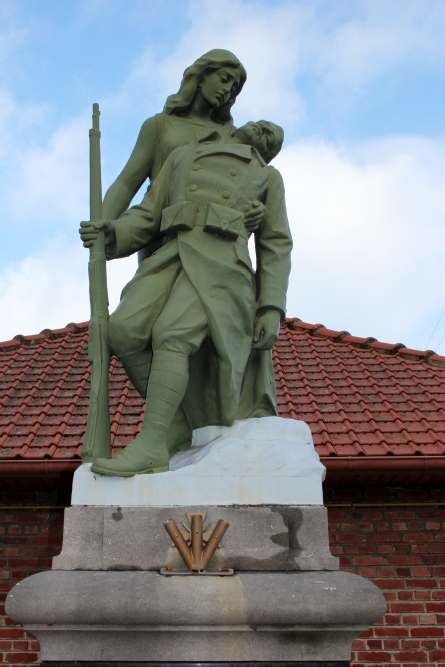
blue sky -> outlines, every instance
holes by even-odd
[[[248,81],[232,112],[237,126],[250,119],[269,118],[285,127],[285,147],[273,164],[283,172],[295,245],[287,315],[388,342],[404,342],[408,347],[424,348],[444,308],[445,118],[444,52],[445,4],[442,0],[319,0],[283,2],[224,0],[218,2],[171,0],[0,0],[0,211],[3,230],[0,259],[0,340],[89,319],[86,271],[87,255],[77,239],[78,222],[88,216],[88,135],[92,101],[101,105],[104,190],[111,183],[127,160],[143,120],[161,110],[167,95],[177,91],[184,68],[209,48],[230,48],[243,61],[248,73]],[[115,307],[120,290],[135,270],[135,258],[109,264],[110,303]],[[428,346],[436,349],[445,331],[445,315]],[[445,338],[438,351],[445,355]]]

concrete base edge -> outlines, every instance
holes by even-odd
[[[310,662],[312,667],[314,663],[347,662],[350,658],[351,644],[367,627],[351,626],[316,628],[312,627],[284,628],[258,628],[244,627],[213,629],[215,628],[192,627],[170,631],[147,628],[131,629],[127,627],[115,628],[85,627],[68,629],[26,625],[24,629],[34,635],[41,644],[42,658],[54,666],[58,661],[71,662],[76,667],[83,662],[91,666],[95,661],[99,664],[132,662],[151,663],[156,662],[193,663],[197,661],[201,664],[208,662],[214,657],[220,663],[241,661],[245,662]]]
[[[18,583],[7,596],[6,613],[37,638],[41,645],[41,659],[48,661],[122,662],[129,661],[167,662],[298,661],[349,661],[352,642],[385,613],[386,603],[380,590],[368,580],[346,572],[239,572],[229,577],[166,577],[151,571],[102,572],[98,571],[50,571],[34,575]]]
[[[110,662],[79,662],[65,661],[61,662],[49,661],[45,661],[41,663],[41,667],[257,667],[259,664],[262,667],[350,667],[350,661],[300,661],[270,662],[266,661],[246,662],[238,662],[234,661],[228,662],[156,662],[152,661],[136,662],[133,661],[129,662],[114,661]]]

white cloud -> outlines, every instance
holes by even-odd
[[[355,146],[338,147],[316,139],[289,145],[275,162],[284,174],[296,246],[289,301],[289,315],[386,340],[423,348],[443,308],[441,288],[443,281],[444,148],[441,142],[409,137],[378,140]],[[153,46],[145,50],[131,65],[124,84],[101,103],[105,117],[118,124],[135,108],[147,110],[147,115],[161,110],[166,97],[177,90],[184,68],[200,55],[215,46],[232,50],[245,64],[249,79],[234,109],[236,121],[268,116],[288,129],[296,129],[305,116],[305,102],[298,88],[302,77],[310,75],[312,89],[325,96],[343,96],[347,105],[376,78],[402,65],[439,67],[445,43],[438,37],[445,20],[445,4],[440,0],[403,0],[313,1],[267,3],[258,1],[221,0],[217,3],[195,0],[190,3],[189,23],[170,56],[159,61]],[[89,109],[82,116],[69,119],[48,138],[32,129],[48,121],[48,107],[24,105],[5,88],[0,91],[0,131],[3,137],[0,169],[3,206],[2,218],[42,238],[42,250],[5,270],[1,277],[0,312],[8,313],[0,327],[0,340],[21,333],[26,334],[88,318],[85,251],[62,240],[49,241],[59,230],[76,229],[80,219],[88,217],[88,145]],[[126,263],[122,260],[110,264],[110,291],[115,304],[118,292],[134,271],[135,258]],[[12,54],[24,35],[17,33],[6,43],[4,59]],[[121,165],[110,159],[103,171],[115,178]],[[116,136],[104,132],[108,155]],[[138,128],[133,126],[123,140],[136,136]]]
[[[293,132],[305,116],[305,101],[298,92],[299,77],[311,72],[317,76],[313,85],[322,86],[331,94],[335,83],[337,97],[344,93],[344,85],[355,89],[347,94],[351,96],[370,78],[395,65],[408,56],[438,62],[442,42],[436,37],[445,17],[443,3],[427,0],[423,3],[395,1],[389,4],[378,0],[350,3],[346,1],[327,6],[324,2],[285,2],[270,4],[258,1],[221,0],[217,4],[194,0],[189,7],[190,23],[170,56],[159,61],[152,46],[145,50],[131,65],[128,76],[119,89],[103,99],[104,117],[120,123],[133,107],[147,108],[147,115],[162,108],[167,95],[177,90],[184,68],[205,51],[216,46],[232,49],[247,67],[248,81],[233,111],[238,122],[259,117],[271,118]],[[3,217],[34,230],[47,228],[50,235],[67,226],[74,226],[88,215],[88,144],[89,110],[82,116],[69,119],[46,139],[33,129],[47,122],[49,107],[21,104],[6,89],[0,90],[0,131],[4,138],[0,160]],[[114,180],[122,165],[104,160],[104,174]],[[108,132],[105,136],[104,154],[113,156],[115,137]],[[137,135],[138,127],[127,132],[133,138]]]
[[[35,227],[36,219],[41,231],[51,225],[58,229],[71,224],[77,227],[79,220],[88,215],[88,121],[85,117],[74,119],[54,132],[47,143],[43,146],[34,145],[24,150],[17,159],[17,167],[13,178],[9,185],[5,205],[12,211],[16,222]]]
[[[341,102],[346,106],[352,103],[357,95],[366,92],[375,79],[402,68],[410,75],[415,70],[420,71],[425,67],[441,70],[445,51],[445,45],[442,36],[445,25],[445,7],[442,2],[435,0],[426,0],[420,3],[415,0],[362,0],[354,3],[347,0],[332,3],[321,2],[309,3],[314,10],[296,39],[297,44],[290,47],[300,49],[300,74],[310,74],[315,77],[311,86],[319,95],[337,103]]]
[[[285,178],[289,214],[295,243],[289,297],[288,314],[310,322],[321,322],[330,328],[348,330],[355,335],[372,336],[386,342],[400,342],[419,349],[424,348],[444,305],[442,288],[445,277],[445,265],[443,261],[445,197],[442,181],[445,165],[445,144],[421,138],[399,138],[371,142],[355,147],[339,147],[315,140],[297,143],[285,149],[275,162]],[[46,245],[42,253],[24,260],[18,266],[9,268],[0,279],[0,312],[7,313],[0,326],[0,339],[7,339],[18,333],[36,333],[44,328],[58,328],[70,321],[82,321],[89,317],[87,274],[87,252],[80,246],[70,246],[61,238]],[[137,260],[133,258],[108,263],[110,310],[117,305],[121,289],[134,273]],[[444,332],[440,325],[430,346],[434,348]]]
[[[0,133],[2,140],[0,147],[0,169],[4,169],[6,175],[16,168],[16,164],[20,161],[22,155],[21,151],[29,149],[30,136],[34,135],[43,122],[48,109],[45,105],[19,104],[8,89],[5,87],[0,87]]]
[[[117,91],[104,100],[104,106],[111,114],[130,112],[134,110],[135,105],[147,109],[147,113],[161,112],[167,96],[178,91],[184,69],[204,53],[215,48],[223,48],[233,51],[240,59],[248,71],[248,81],[236,105],[236,116],[247,119],[256,118],[260,109],[263,116],[273,117],[279,122],[296,122],[305,116],[304,102],[293,85],[298,68],[299,50],[295,33],[302,31],[308,11],[297,4],[288,3],[283,6],[264,8],[264,3],[248,3],[237,0],[221,0],[217,4],[199,1],[190,3],[189,13],[190,24],[173,48],[170,55],[161,60],[157,59],[151,45],[132,63],[128,76]],[[280,26],[280,40],[275,39],[276,26]]]
[[[159,65],[165,96],[178,90],[183,70],[202,54],[214,48],[225,48],[235,53],[247,70],[248,79],[242,93],[236,102],[235,113],[237,117],[245,120],[260,117],[270,117],[279,122],[299,122],[305,115],[305,105],[294,85],[299,68],[300,51],[298,38],[304,28],[310,12],[301,3],[283,3],[279,5],[266,5],[261,2],[243,2],[236,0],[221,0],[217,3],[209,3],[202,0],[196,0],[190,4],[189,14],[191,22],[189,29],[185,31],[171,55]]]
[[[288,314],[310,322],[321,322],[330,328],[348,330],[355,335],[372,336],[387,342],[397,342],[400,337],[405,345],[423,348],[444,305],[442,286],[445,278],[444,243],[445,190],[442,185],[445,166],[445,143],[419,138],[400,138],[370,142],[348,150],[314,140],[288,146],[275,161],[285,180],[289,215],[295,242],[289,298]]]
[[[147,115],[162,111],[168,93],[164,94],[165,83],[162,75],[161,66],[152,48],[148,47],[132,62],[127,76],[122,83],[120,87],[102,99],[101,106],[106,114],[113,117],[117,116],[124,117],[129,114],[134,114],[136,109],[144,109]],[[134,128],[134,134],[140,128]]]
[[[445,5],[437,0],[429,0],[419,3],[415,0],[395,0],[389,4],[386,0],[339,1],[335,3],[320,1],[267,3],[259,1],[221,0],[217,3],[210,3],[205,0],[193,0],[189,8],[190,25],[179,41],[171,55],[159,63],[159,84],[164,97],[177,90],[184,68],[206,51],[216,47],[232,50],[244,64],[248,73],[248,81],[234,109],[237,119],[242,121],[260,116],[272,118],[278,123],[298,125],[306,116],[305,100],[298,91],[299,77],[312,75],[312,90],[330,100],[334,94],[337,103],[347,106],[375,79],[401,66],[418,68],[426,65],[441,68],[445,51],[445,43],[442,36],[445,25]],[[137,73],[142,60],[134,64]]]
[[[7,267],[0,275],[0,311],[3,315],[0,321],[0,340],[8,340],[19,333],[25,335],[35,334],[46,328],[61,328],[69,322],[80,322],[89,319],[88,282],[88,253],[80,244],[71,247],[63,238],[59,237],[45,244],[42,251],[23,260],[18,264]],[[112,262],[107,264],[110,312],[117,306],[122,288],[134,274],[136,267],[136,257]]]

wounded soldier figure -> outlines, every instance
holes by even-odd
[[[161,232],[167,240],[158,250],[141,262],[135,276],[124,288],[119,305],[108,321],[108,339],[111,350],[119,358],[134,386],[146,399],[145,415],[140,435],[112,459],[95,459],[91,471],[107,475],[124,476],[168,471],[171,455],[190,446],[192,429],[213,425],[231,426],[236,419],[277,415],[271,351],[278,337],[280,322],[285,316],[285,306],[292,242],[286,213],[283,182],[280,173],[268,164],[279,152],[283,139],[283,130],[270,122],[260,121],[239,128],[228,144],[216,130],[199,143],[178,148],[170,154],[140,205],[132,207],[115,221],[81,222],[80,234],[85,246],[90,247],[101,228],[105,234],[107,259],[126,257],[148,246]],[[253,271],[247,240],[252,232],[255,239],[257,270]]]

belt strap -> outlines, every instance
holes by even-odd
[[[232,195],[227,202],[227,206],[230,208],[234,208],[239,201],[256,174],[257,170],[262,166],[253,156],[247,172]]]

